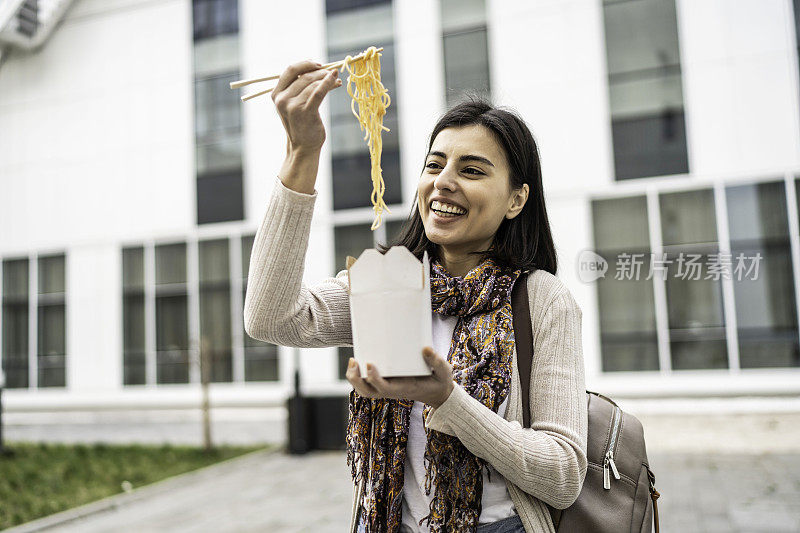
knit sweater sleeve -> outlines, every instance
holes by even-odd
[[[250,259],[244,310],[245,331],[253,338],[279,345],[301,347],[352,346],[352,334],[349,302],[347,270],[342,270],[334,277],[321,280],[312,285],[306,285],[302,280],[314,206],[319,191],[307,195],[287,188],[277,176],[272,193],[264,216],[255,236]]]
[[[532,366],[530,392],[531,428],[523,428],[519,422],[506,420],[471,396],[461,385],[457,384],[445,402],[432,412],[428,419],[428,427],[457,437],[470,452],[487,461],[512,483],[527,493],[559,509],[567,508],[575,501],[580,493],[587,470],[587,443],[588,421],[581,336],[582,311],[565,286],[541,312],[532,318],[534,335],[534,357]]]

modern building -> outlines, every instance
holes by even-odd
[[[800,0],[536,0],[299,0],[291,3],[254,0],[0,0],[0,327],[5,409],[13,413],[196,408],[200,394],[200,348],[211,356],[211,405],[229,408],[271,408],[280,413],[293,388],[297,364],[306,394],[344,395],[351,389],[343,375],[349,347],[297,350],[253,340],[244,330],[242,313],[251,246],[285,153],[284,129],[268,95],[242,103],[238,98],[258,86],[231,91],[230,81],[280,73],[287,65],[306,58],[334,61],[373,45],[382,48],[382,78],[393,99],[384,123],[382,162],[390,213],[373,233],[368,152],[345,90],[333,91],[320,108],[328,133],[317,183],[319,191],[304,274],[306,284],[338,273],[349,256],[390,238],[410,211],[433,123],[466,90],[481,91],[524,116],[539,143],[548,206],[563,279],[581,305],[587,387],[617,397],[658,398],[800,395],[800,97],[798,67]]]

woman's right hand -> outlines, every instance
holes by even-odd
[[[329,91],[342,85],[337,69],[327,70],[322,68],[321,64],[308,60],[291,65],[282,73],[278,82],[272,93],[272,97],[287,134],[287,154],[318,151],[320,150],[326,138],[325,130],[319,111],[319,107],[324,97]]]

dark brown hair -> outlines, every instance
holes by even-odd
[[[469,95],[466,100],[457,104],[440,117],[430,136],[428,146],[429,152],[437,135],[445,128],[479,124],[492,131],[505,152],[509,166],[511,190],[520,189],[525,182],[529,185],[529,196],[521,212],[512,219],[504,219],[499,226],[489,250],[469,252],[481,256],[481,261],[491,257],[501,267],[528,270],[541,269],[556,275],[557,260],[545,204],[538,147],[525,121],[512,111],[494,106],[481,96]],[[438,257],[438,246],[427,238],[422,220],[417,206],[418,194],[415,193],[412,209],[398,234],[386,246],[379,244],[375,247],[381,253],[386,253],[390,247],[399,245],[407,248],[421,261],[426,249],[430,258]]]

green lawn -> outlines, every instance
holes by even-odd
[[[135,488],[263,448],[263,446],[247,447],[221,446],[207,454],[201,447],[163,445],[159,446],[133,445],[78,444],[73,445],[15,442],[4,445],[14,453],[10,456],[0,455],[0,530],[122,492],[122,482],[127,481]]]

